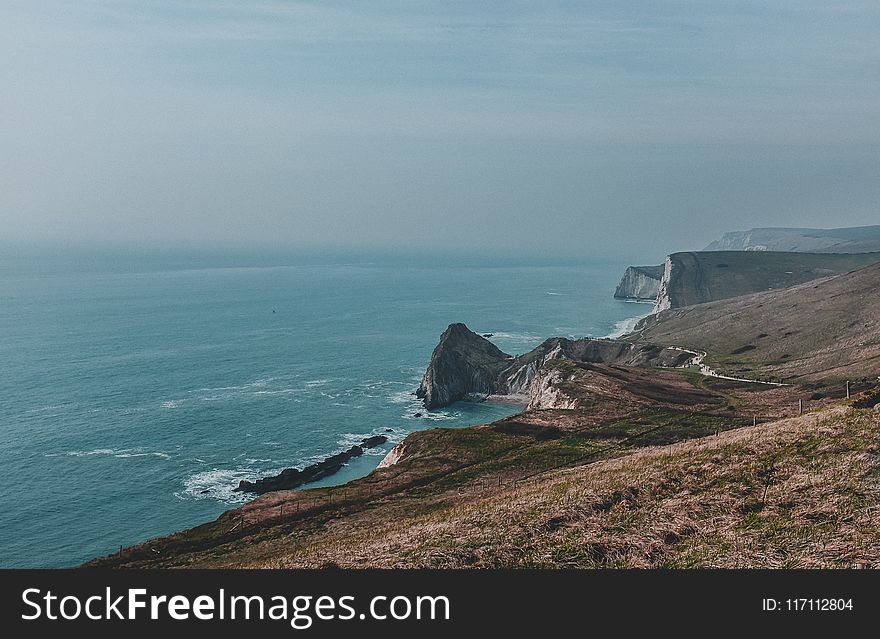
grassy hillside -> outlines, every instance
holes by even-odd
[[[873,265],[852,273],[809,283],[790,288],[662,312],[643,321],[630,338],[658,344],[686,346],[708,352],[707,363],[732,375],[753,378],[782,378],[789,381],[807,382],[878,377],[880,373],[880,265]]]
[[[785,288],[813,280],[855,270],[880,261],[880,253],[848,254],[828,254],[769,252],[723,251],[707,252],[687,252],[671,254],[668,258],[671,264],[671,276],[661,285],[660,296],[661,308],[676,308],[760,292]]]
[[[293,567],[579,567],[880,567],[880,447],[877,443],[880,412],[832,406],[813,413],[664,446],[638,448],[613,457],[537,473],[515,482],[501,474],[477,483],[422,485],[366,503],[343,503],[319,517],[266,520],[237,539],[182,552],[164,539],[124,552],[119,563],[131,566]],[[229,517],[222,524],[233,528],[237,517]]]
[[[703,377],[691,372],[552,362],[565,377],[560,389],[580,402],[578,409],[533,410],[492,424],[464,429],[435,429],[412,434],[401,444],[401,461],[341,488],[270,492],[202,526],[136,546],[97,561],[93,565],[140,567],[409,566],[503,566],[690,565],[734,562],[726,540],[711,559],[690,546],[702,538],[707,513],[724,517],[724,540],[736,535],[741,520],[755,516],[755,499],[762,499],[761,464],[764,455],[795,455],[772,435],[774,426],[760,425],[752,434],[729,440],[727,433],[753,431],[752,419],[777,420],[796,414],[800,389],[747,384]],[[783,427],[793,449],[814,452],[827,444],[815,442],[827,424],[816,416]],[[821,471],[806,458],[792,457],[791,462],[778,462],[788,477],[800,463]],[[825,399],[805,404],[816,411],[832,405]],[[864,430],[867,422],[851,420],[845,423]],[[692,442],[684,447],[664,448],[676,442]],[[827,416],[835,421],[844,414],[838,410]],[[864,419],[877,421],[868,409]],[[828,465],[838,463],[829,452]],[[767,498],[761,506],[771,512]]]

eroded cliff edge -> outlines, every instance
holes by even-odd
[[[666,258],[654,312],[711,302],[767,291],[784,289],[810,281],[846,273],[880,262],[880,253],[834,254],[789,252],[731,251],[675,252]]]
[[[440,408],[464,399],[482,399],[492,395],[514,396],[527,402],[531,384],[537,371],[549,360],[568,360],[576,362],[601,363],[631,366],[678,367],[690,359],[691,354],[677,349],[645,344],[635,344],[616,340],[587,338],[574,340],[556,337],[545,340],[541,345],[525,354],[514,356],[504,353],[488,340],[467,328],[465,324],[455,323],[446,329],[433,353],[417,393],[428,409]]]

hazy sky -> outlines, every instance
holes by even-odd
[[[618,248],[656,258],[675,249],[700,248],[722,231],[774,225],[837,226],[880,223],[880,1],[815,0],[536,2],[397,0],[323,1],[243,0],[0,0],[0,232],[5,240],[224,246],[322,244],[497,246],[517,250],[608,253]]]

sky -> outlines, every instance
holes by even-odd
[[[880,222],[880,2],[840,0],[544,1],[380,0],[303,2],[278,0],[0,0],[0,239],[13,242],[158,247],[237,247],[358,246],[511,251],[553,255],[632,255],[657,260],[673,250],[700,249],[722,232],[760,226],[850,226]]]

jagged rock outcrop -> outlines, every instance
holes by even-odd
[[[834,254],[786,252],[725,251],[676,252],[666,258],[654,312],[731,298],[765,291],[782,289],[825,277],[846,273],[880,261],[880,253]]]
[[[361,443],[300,470],[295,468],[287,468],[277,475],[263,478],[252,482],[242,479],[235,491],[262,494],[274,491],[294,489],[304,484],[316,481],[336,473],[351,459],[362,455],[365,449],[373,448],[387,442],[387,437],[383,435],[376,435],[364,439]]]
[[[740,251],[770,251],[840,253],[855,253],[880,251],[880,225],[859,227],[830,229],[791,228],[754,228],[747,231],[727,232],[719,239],[709,244],[704,250],[709,251],[735,250]]]
[[[614,297],[618,299],[643,300],[656,300],[659,290],[660,282],[664,272],[664,265],[656,266],[630,266],[626,270],[614,293]]]
[[[675,349],[603,339],[580,339],[550,338],[528,353],[514,357],[503,352],[481,336],[471,331],[463,324],[452,324],[446,329],[434,351],[417,393],[428,409],[444,407],[460,400],[482,398],[493,395],[521,396],[525,401],[536,373],[547,360],[564,359],[582,362],[617,364],[633,366],[679,366],[690,358],[690,354]]]
[[[578,409],[578,399],[566,393],[563,385],[572,377],[556,367],[544,367],[537,371],[530,387],[528,409],[532,410],[553,409]]]
[[[407,453],[407,446],[406,439],[393,447],[378,464],[377,469],[387,468],[399,462]]]

